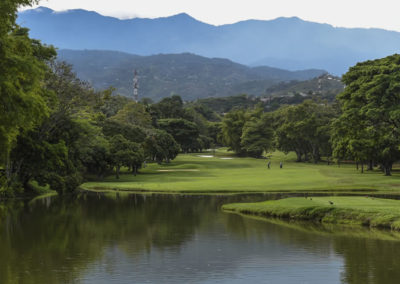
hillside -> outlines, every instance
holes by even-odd
[[[280,82],[296,80],[306,80],[326,73],[326,71],[320,70],[289,71],[265,66],[252,68],[224,59],[215,58],[211,59],[187,53],[181,54],[162,54],[150,56],[138,56],[120,52],[88,50],[79,51],[67,50],[59,50],[59,59],[67,62],[72,65],[77,74],[81,79],[89,82],[97,89],[103,89],[112,86],[116,88],[118,93],[128,96],[132,94],[132,84],[133,70],[137,70],[139,74],[139,89],[140,97],[148,97],[155,100],[175,94],[181,95],[183,99],[188,100],[210,97],[223,97],[244,93],[257,96],[265,95],[267,89]]]
[[[340,78],[327,74],[325,74],[318,77],[313,78],[309,80],[300,81],[282,82],[272,86],[266,89],[266,94],[269,96],[273,96],[275,97],[292,95],[299,94],[303,96],[317,94],[323,96],[334,96],[343,90],[344,86]]]
[[[62,12],[55,12],[50,9],[41,7],[33,10],[28,10],[19,13],[18,23],[31,29],[31,36],[63,49],[87,49],[116,50],[145,56],[162,53],[179,53],[188,52],[208,57],[226,58],[242,64],[254,66],[265,65],[290,70],[310,69],[310,68],[327,70],[331,74],[340,75],[347,71],[349,67],[360,61],[378,58],[400,52],[400,33],[377,29],[355,29],[337,28],[327,24],[321,24],[304,21],[298,18],[280,18],[268,21],[250,20],[228,25],[214,26],[198,21],[186,14],[180,14],[166,18],[148,19],[137,18],[124,20],[103,16],[94,12],[82,10],[73,10]]]

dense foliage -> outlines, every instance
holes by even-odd
[[[263,112],[262,108],[233,110],[225,115],[222,121],[222,141],[239,155],[248,155],[254,157],[261,157],[263,153],[276,149],[287,153],[291,151],[296,152],[299,161],[307,161],[311,159],[315,162],[320,161],[322,155],[327,156],[331,156],[330,135],[330,121],[336,116],[333,107],[325,103],[318,103],[309,99],[300,104],[292,106],[285,106],[274,112]]]
[[[334,152],[336,156],[342,159],[353,159],[362,163],[369,163],[371,169],[373,163],[379,163],[384,171],[386,175],[390,175],[392,166],[394,162],[400,159],[400,55],[394,55],[381,59],[360,63],[353,67],[343,76],[343,80],[346,85],[345,91],[338,96],[342,112],[341,116],[333,122],[333,136]]]

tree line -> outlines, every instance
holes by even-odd
[[[112,89],[96,92],[91,86],[77,78],[69,65],[55,60],[54,48],[40,46],[50,54],[45,58],[39,93],[36,98],[40,103],[38,109],[25,108],[26,104],[22,100],[19,106],[15,101],[10,113],[31,111],[25,122],[15,126],[13,131],[5,133],[15,135],[1,141],[5,144],[9,141],[8,147],[2,148],[2,192],[6,194],[33,190],[33,184],[47,185],[61,193],[72,192],[83,182],[89,178],[102,178],[114,171],[116,178],[120,177],[121,168],[126,168],[135,176],[145,162],[169,163],[181,152],[197,152],[210,147],[216,143],[217,132],[215,123],[210,122],[194,109],[184,108],[184,103],[178,95],[166,98],[157,103],[144,102],[136,102],[129,98],[112,94]]]
[[[387,175],[391,175],[393,163],[400,160],[400,56],[396,54],[380,59],[359,63],[353,67],[344,75],[342,80],[346,86],[343,92],[337,96],[335,101],[331,103],[319,100],[307,100],[297,105],[284,106],[273,112],[263,112],[261,108],[232,110],[223,117],[222,124],[222,141],[239,155],[247,155],[255,157],[261,157],[263,153],[276,149],[287,153],[291,151],[296,153],[298,162],[305,161],[319,162],[323,156],[330,162],[334,160],[339,163],[345,160],[353,161],[364,169],[365,164],[370,171],[377,165]]]

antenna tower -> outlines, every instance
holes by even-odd
[[[137,76],[138,74],[136,69],[134,70],[133,87],[133,97],[136,102],[138,102],[138,76]]]

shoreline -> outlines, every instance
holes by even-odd
[[[269,196],[280,196],[281,198],[276,199],[282,199],[288,197],[302,197],[306,196],[311,197],[338,196],[346,197],[357,196],[368,196],[376,198],[400,200],[400,192],[387,192],[374,189],[335,190],[307,191],[286,190],[266,191],[205,191],[183,190],[179,191],[163,190],[133,189],[109,188],[106,187],[102,188],[90,188],[80,187],[80,192],[101,193],[112,193],[135,194],[142,194],[175,195],[200,195],[209,196],[220,195],[224,196],[241,195],[245,195],[252,196],[256,195]]]
[[[371,197],[348,196],[342,197],[334,197],[312,197],[312,200],[308,198],[292,197],[273,201],[269,201],[249,203],[236,203],[226,204],[221,207],[223,211],[246,215],[289,220],[297,220],[333,224],[360,225],[364,227],[390,229],[396,231],[400,231],[400,201],[396,200]]]

